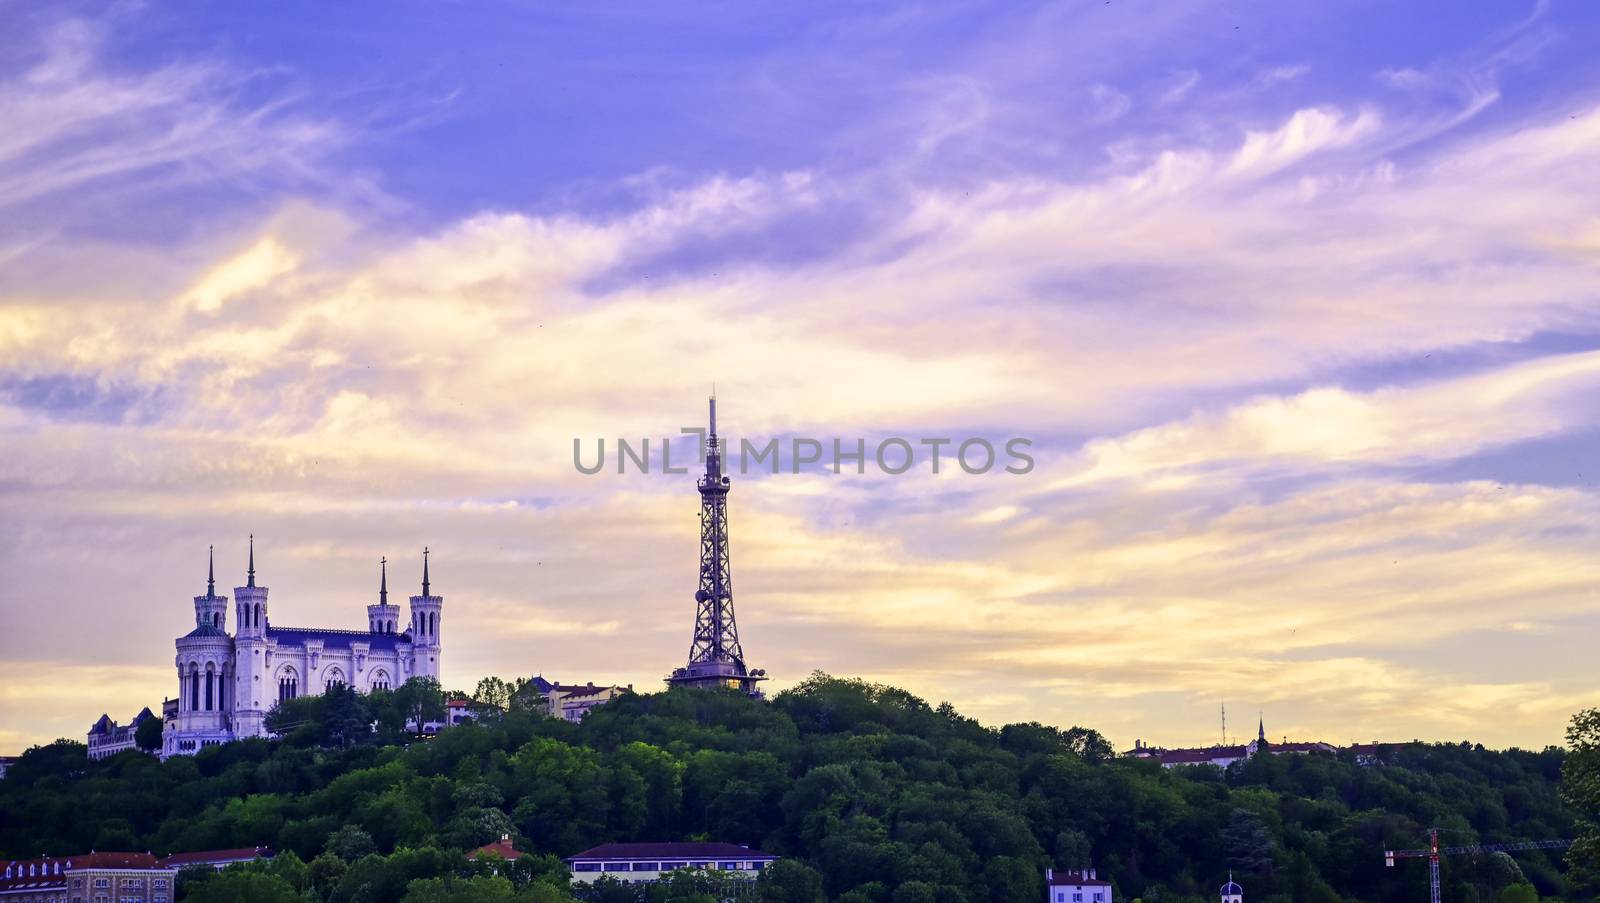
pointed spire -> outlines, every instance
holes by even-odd
[[[208,586],[206,598],[209,600],[215,599],[214,586],[215,588],[214,569],[214,546],[208,546]]]
[[[386,569],[386,558],[380,558],[381,577],[380,580],[380,604],[387,604]]]
[[[247,587],[255,587],[255,572],[253,552],[253,532],[249,537],[249,560],[247,574]]]
[[[1265,743],[1266,739],[1264,731],[1264,717],[1262,717],[1258,724],[1258,741]]]
[[[429,572],[428,561],[429,551],[426,546],[424,549],[424,568],[422,584],[422,596],[426,598],[430,596]]]

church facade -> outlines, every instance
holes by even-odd
[[[274,626],[269,615],[268,588],[256,584],[252,536],[246,585],[235,588],[232,603],[234,633],[228,633],[229,598],[215,593],[214,558],[208,569],[207,593],[194,597],[195,628],[176,640],[178,681],[177,718],[166,721],[161,757],[194,754],[203,748],[245,738],[266,736],[265,717],[280,702],[303,695],[320,694],[334,684],[344,684],[363,692],[397,687],[414,677],[438,677],[440,672],[442,597],[432,594],[425,548],[421,595],[410,597],[408,626],[401,630],[401,608],[387,601],[386,562],[382,562],[378,603],[368,605],[366,631]]]

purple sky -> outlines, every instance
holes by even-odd
[[[748,438],[1031,437],[1037,466],[1029,475],[823,472],[737,477],[731,501],[734,571],[744,648],[778,690],[819,669],[899,684],[994,723],[1034,719],[1171,745],[1216,739],[1219,705],[1279,736],[1333,741],[1432,738],[1534,746],[1559,741],[1568,714],[1594,702],[1600,597],[1600,65],[1595,4],[1208,3],[666,4],[399,3],[372,10],[323,4],[0,3],[0,277],[0,677],[0,754],[85,729],[103,710],[121,720],[170,693],[171,641],[188,628],[212,542],[222,583],[240,583],[249,532],[278,625],[362,627],[383,554],[401,590],[426,543],[445,604],[445,683],[468,690],[486,673],[656,685],[688,652],[696,549],[693,477],[575,472],[572,439],[662,437],[699,423],[714,382],[726,433]]]

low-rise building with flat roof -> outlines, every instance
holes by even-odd
[[[627,882],[656,881],[669,872],[684,869],[718,871],[752,879],[779,858],[746,846],[728,843],[684,842],[662,843],[614,843],[597,846],[566,859],[574,881],[591,883],[604,876]]]

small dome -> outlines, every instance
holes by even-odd
[[[1221,888],[1220,895],[1225,896],[1242,895],[1242,887],[1231,880]]]

